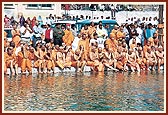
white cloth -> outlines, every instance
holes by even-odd
[[[97,28],[96,33],[97,33],[99,38],[103,38],[103,35],[105,35],[105,37],[109,35],[108,34],[107,32],[104,28],[100,29],[98,26],[98,30]]]
[[[95,39],[90,39],[90,47],[93,42],[95,45],[96,41],[98,44],[99,41]]]
[[[139,43],[141,43],[141,41],[138,37],[134,38],[136,39],[136,44]],[[133,39],[130,39],[129,43],[129,47],[132,43],[133,41]]]
[[[136,28],[138,35],[139,33],[138,37],[141,41],[143,34],[143,30],[142,29],[138,27],[139,28]]]
[[[79,40],[81,40],[77,37],[76,36],[72,44],[72,50],[75,51],[77,49]]]
[[[96,39],[98,40],[98,47],[104,48],[104,43],[105,39],[101,38]]]
[[[36,26],[33,26],[34,35],[37,37],[41,37],[42,32],[43,34],[42,28],[35,25]]]
[[[22,39],[22,37],[26,37],[27,38],[32,36],[32,34],[27,30],[26,29],[23,25],[20,29],[21,37]],[[24,31],[26,30],[26,33],[24,35]],[[27,28],[30,30],[31,30],[29,27]]]

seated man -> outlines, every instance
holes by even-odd
[[[148,71],[150,65],[152,68],[151,70],[154,70],[154,68],[157,63],[157,59],[155,54],[153,54],[155,53],[151,51],[151,48],[148,48],[146,54],[145,52],[145,56],[147,61],[147,69]]]
[[[132,51],[134,50],[130,48],[128,52],[128,59],[127,64],[129,68],[130,66],[131,71],[134,72],[135,72],[136,69],[139,73],[140,72],[140,68],[138,63],[136,61],[136,55],[134,51]]]
[[[143,52],[142,47],[138,47],[140,48],[137,48],[136,52],[137,60],[138,65],[139,63],[140,69],[145,70],[146,66],[146,58],[144,56]]]
[[[41,73],[43,73],[46,68],[46,62],[45,57],[46,53],[46,49],[44,45],[39,46],[37,47],[37,51],[35,53],[35,57],[37,58],[34,64],[34,67],[38,68],[38,72]]]
[[[123,62],[124,58],[125,58],[127,57],[123,57],[122,53],[122,49],[121,48],[117,48],[117,50],[118,51],[114,52],[115,58],[117,60],[116,64],[116,68],[120,70],[124,70],[125,69],[124,66],[125,68],[125,63]]]
[[[49,48],[47,51],[45,56],[46,62],[47,71],[49,71],[46,73],[50,73],[51,71],[51,70],[55,73],[54,67],[55,69],[55,63],[53,59],[54,55],[53,57],[52,51],[52,48]]]
[[[65,57],[64,48],[62,46],[59,48],[59,52],[58,50],[56,54],[56,60],[57,58],[56,62],[56,65],[61,69],[63,70],[65,67]]]
[[[10,71],[12,75],[16,75],[14,74],[18,75],[18,65],[16,59],[17,61],[17,58],[13,51],[13,49],[14,48],[10,47],[7,49],[7,53],[6,51],[4,55],[4,59],[6,67],[6,68],[10,68]]]
[[[103,58],[103,62],[104,66],[110,69],[118,71],[116,70],[118,69],[115,69],[111,66],[114,64],[115,65],[114,61],[115,63],[115,60],[111,58],[114,58],[112,56],[112,52],[109,48],[108,44],[106,44],[103,52],[104,56]]]
[[[86,61],[82,59],[82,56],[84,52],[83,49],[79,50],[77,48],[77,51],[76,49],[72,59],[72,67],[75,67],[77,72],[82,72],[86,64]]]
[[[102,71],[101,67],[102,69],[101,65],[102,67],[102,62],[99,61],[98,52],[96,51],[96,47],[92,46],[94,47],[91,47],[91,50],[90,50],[88,58],[89,58],[87,61],[87,65],[90,66],[91,66],[91,70],[94,71]]]
[[[28,50],[28,46],[24,45],[26,46],[22,46],[21,49],[22,50],[18,53],[18,57],[20,60],[18,61],[21,61],[21,72],[24,73],[25,73],[28,68],[29,73],[32,73],[32,65],[31,60],[29,56],[30,55],[30,51]]]
[[[69,68],[69,70],[72,64],[72,58],[74,54],[74,53],[71,46],[66,46],[65,57],[65,67]]]
[[[160,66],[164,64],[164,54],[162,46],[159,46],[158,49],[158,51],[156,51],[157,62],[158,66],[158,71],[160,71]]]

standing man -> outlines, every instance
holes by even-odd
[[[149,38],[152,37],[153,37],[153,36],[156,31],[156,29],[152,27],[154,26],[150,23],[149,22],[148,27],[145,31],[145,35],[147,42]]]
[[[108,34],[108,37],[110,37],[110,33],[111,33],[109,26],[109,24],[105,24],[105,26],[104,27]]]
[[[22,14],[19,21],[20,25],[20,27],[24,26],[25,20],[24,16],[22,15],[24,14]]]
[[[45,37],[45,42],[48,43],[52,40],[50,39],[53,39],[53,31],[50,27],[50,24],[46,24]]]
[[[62,39],[63,39],[63,41],[66,45],[67,46],[72,46],[73,40],[74,42],[74,37],[72,31],[70,30],[70,26],[65,27],[67,28],[64,32],[65,34]]]
[[[34,31],[33,40],[33,45],[34,49],[36,46],[36,42],[39,40],[41,40],[41,35],[43,34],[42,29],[43,28],[39,27],[39,24],[37,20],[36,23],[33,27],[33,33]]]
[[[25,23],[24,26],[23,25],[20,29],[21,36],[21,40],[27,43],[28,45],[30,42],[30,40],[32,31],[27,23]]]
[[[57,23],[55,29],[54,27],[53,33],[54,45],[57,45],[62,46],[63,41],[62,38],[65,34],[63,30],[62,31],[61,27],[59,23]]]
[[[96,32],[98,35],[98,47],[100,47],[104,48],[104,42],[106,38],[108,35],[107,31],[105,30],[102,24],[102,22],[99,22],[98,28],[97,28]]]
[[[93,35],[96,31],[95,25],[93,21],[92,21],[88,29],[90,30],[88,32],[91,39],[93,38]]]

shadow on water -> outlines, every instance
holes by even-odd
[[[40,74],[26,75],[10,76],[4,75],[4,105],[5,111],[164,111],[164,76],[163,72],[159,73],[155,72],[148,72],[144,71],[140,73],[118,72],[109,72],[102,73],[93,73],[89,72],[83,73],[70,73],[48,74]]]

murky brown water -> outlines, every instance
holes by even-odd
[[[92,73],[88,72],[83,74],[70,73],[43,75],[22,75],[10,77],[11,76],[5,76],[4,80],[4,96],[4,107],[5,111],[164,111],[164,73],[150,72],[141,72],[139,76],[137,73],[131,74],[127,72],[123,73],[105,72],[107,73]]]

